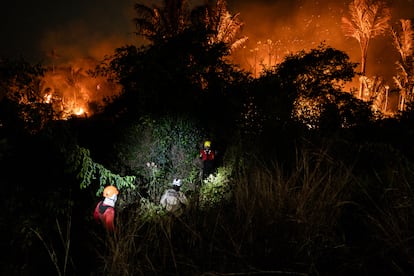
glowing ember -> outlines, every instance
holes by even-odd
[[[74,114],[79,116],[80,115],[81,115],[86,112],[84,110],[83,108],[78,108],[77,111],[74,111]]]
[[[50,94],[45,94],[44,97],[46,103],[51,103],[52,97],[52,95]]]

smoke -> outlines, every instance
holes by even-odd
[[[0,31],[2,35],[2,43],[0,47],[0,56],[23,56],[29,60],[49,64],[65,64],[81,57],[101,60],[104,56],[112,53],[117,48],[127,44],[142,45],[145,41],[134,34],[135,28],[132,20],[135,16],[134,4],[140,2],[149,6],[162,4],[161,0],[113,0],[31,1],[5,1],[0,18]],[[228,8],[233,14],[238,13],[244,23],[243,34],[249,37],[249,42],[243,50],[238,53],[240,62],[246,64],[249,70],[256,65],[254,60],[268,66],[279,62],[287,54],[316,47],[321,43],[346,52],[353,62],[360,62],[359,44],[355,39],[345,37],[340,27],[342,16],[349,16],[348,7],[351,0],[342,1],[320,0],[307,1],[301,0],[227,0]],[[398,54],[392,45],[392,39],[390,35],[386,37],[378,37],[371,40],[368,53],[367,74],[384,76],[389,82],[393,77]],[[393,14],[391,25],[396,28],[400,18],[411,19],[414,13],[413,0],[394,0],[388,2]],[[190,5],[201,5],[206,0],[191,0]],[[270,55],[270,45],[271,40],[272,51]]]

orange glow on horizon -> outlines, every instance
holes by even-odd
[[[250,39],[243,49],[239,49],[234,56],[234,61],[252,73],[254,77],[259,77],[262,71],[282,62],[285,56],[303,50],[307,51],[315,48],[322,43],[326,45],[345,52],[349,55],[350,61],[360,63],[361,54],[358,42],[354,39],[345,36],[341,28],[341,16],[349,17],[349,5],[352,0],[342,1],[327,1],[323,0],[315,1],[262,1],[229,1],[234,3],[231,10],[240,12],[240,18],[245,24],[242,33]],[[372,39],[368,49],[367,76],[378,76],[383,77],[390,87],[394,87],[393,78],[397,68],[395,63],[399,58],[398,52],[392,45],[392,38],[390,33],[383,36],[379,36]],[[412,18],[414,7],[410,0],[396,0],[388,4],[392,12],[391,26],[396,27],[401,18]],[[356,79],[356,87],[358,87],[358,80]]]
[[[356,40],[345,36],[341,28],[341,16],[349,17],[349,5],[352,0],[342,1],[329,1],[325,0],[305,1],[300,0],[284,1],[280,0],[268,1],[263,0],[253,1],[244,1],[228,0],[229,11],[233,14],[240,13],[240,20],[244,23],[240,36],[248,36],[248,42],[244,47],[235,51],[231,58],[234,63],[238,64],[257,78],[263,71],[281,63],[287,55],[303,50],[308,50],[318,47],[322,42],[326,45],[343,51],[349,55],[350,61],[359,63],[361,55],[359,46]],[[51,93],[45,101],[53,102],[58,110],[66,114],[76,114],[80,107],[90,116],[95,112],[87,106],[91,103],[101,103],[103,98],[119,93],[119,88],[106,85],[104,80],[94,80],[86,75],[86,70],[92,68],[91,64],[105,55],[113,53],[116,48],[127,44],[139,46],[145,44],[143,39],[130,33],[124,36],[119,31],[102,36],[89,32],[88,25],[80,22],[65,25],[64,29],[52,28],[41,36],[42,40],[40,45],[48,55],[49,66],[53,68],[45,77],[45,88],[49,87],[52,90],[44,94]],[[391,45],[392,38],[388,36],[374,38],[370,43],[367,64],[367,77],[382,76],[392,92],[394,86],[393,79],[396,69],[395,63],[399,57],[397,52]],[[396,0],[391,3],[392,15],[391,25],[393,26],[402,18],[411,18],[414,11],[411,0]],[[354,81],[346,84],[346,92],[358,87],[359,82],[357,76]],[[93,61],[87,59],[79,60],[83,56],[93,57]],[[129,16],[136,16],[131,9]]]

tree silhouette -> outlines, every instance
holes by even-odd
[[[339,99],[343,100],[345,97],[341,96],[344,83],[350,81],[354,77],[356,64],[349,61],[349,57],[346,53],[324,45],[320,45],[319,47],[308,52],[303,51],[287,56],[283,62],[273,69],[266,72],[256,83],[258,92],[254,95],[257,104],[262,114],[267,114],[265,119],[268,124],[281,125],[293,120],[294,115],[297,104],[302,100],[305,105],[319,104],[312,107],[319,109],[311,115],[314,116],[320,114],[327,105],[335,103]],[[358,120],[351,119],[353,125]],[[343,117],[351,117],[344,114]]]
[[[190,20],[190,9],[187,0],[164,0],[162,6],[158,6],[150,7],[140,3],[135,4],[134,7],[137,17],[133,19],[137,29],[136,34],[147,38],[150,42],[155,43],[165,42],[166,40],[183,32],[188,27]]]
[[[225,91],[230,83],[237,82],[244,77],[244,73],[234,66],[226,58],[231,52],[244,38],[239,39],[237,35],[241,29],[242,24],[237,16],[231,16],[227,9],[225,0],[214,0],[190,10],[184,1],[164,1],[164,6],[152,8],[138,3],[135,8],[139,16],[135,20],[137,27],[137,34],[147,37],[152,43],[139,49],[133,46],[117,49],[115,54],[106,60],[107,66],[103,65],[99,70],[119,82],[124,87],[124,93],[118,100],[125,102],[127,106],[134,105],[129,110],[147,111],[152,112],[195,109],[203,113],[209,114],[209,119],[213,117],[211,113],[220,114],[219,110],[228,95]],[[215,101],[216,112],[205,112],[205,102]]]
[[[414,30],[412,25],[411,20],[407,20],[401,19],[401,31],[399,32],[394,29],[392,30],[393,40],[393,44],[400,54],[401,58],[396,64],[397,64],[399,70],[399,74],[393,78],[396,84],[400,90],[401,96],[401,100],[399,106],[399,110],[403,111],[405,107],[405,102],[407,101],[411,102],[413,100],[412,97],[414,86],[414,58],[413,54],[414,46]]]
[[[193,25],[198,26],[203,29],[204,29],[207,34],[209,43],[224,43],[229,49],[231,51],[241,47],[248,39],[246,36],[238,37],[238,35],[241,31],[244,24],[239,18],[239,12],[233,15],[228,11],[226,0],[210,0],[204,5],[193,10],[192,15],[192,21]]]
[[[244,23],[239,18],[239,13],[233,15],[228,11],[226,0],[209,0],[204,4],[191,9],[186,0],[164,0],[162,6],[149,7],[143,4],[135,4],[135,9],[137,17],[133,19],[137,29],[136,34],[143,36],[153,43],[159,43],[164,42],[183,33],[190,28],[206,35],[206,41],[211,44],[216,43],[223,43],[228,47],[230,51],[240,47],[247,41],[247,37],[237,37]]]
[[[362,77],[364,77],[366,72],[366,65],[368,48],[370,40],[376,36],[384,34],[389,27],[389,21],[391,18],[391,10],[387,7],[385,2],[381,1],[361,0],[353,0],[349,6],[349,11],[352,19],[342,17],[342,28],[346,36],[355,38],[359,42],[361,53],[361,68],[360,72]],[[363,86],[362,81],[360,84],[359,97],[362,98]]]

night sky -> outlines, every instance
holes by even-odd
[[[54,62],[64,62],[82,57],[89,57],[99,60],[106,54],[112,53],[115,48],[128,44],[142,45],[143,40],[134,34],[135,29],[132,20],[135,15],[133,7],[137,0],[73,0],[69,1],[55,0],[17,0],[3,3],[0,16],[0,31],[2,36],[0,50],[0,56],[16,57],[21,56],[30,61],[48,63],[54,54]],[[284,41],[291,40],[297,41],[297,45],[292,46],[292,51],[297,47],[311,48],[323,41],[334,47],[347,52],[351,57],[352,61],[359,62],[359,45],[355,39],[344,37],[340,29],[341,16],[348,16],[348,7],[350,0],[344,1],[322,0],[318,1],[290,0],[228,0],[229,10],[233,13],[240,13],[240,17],[245,23],[243,34],[249,37],[250,45],[267,39]],[[392,50],[392,43],[390,38],[372,39],[369,50],[367,73],[377,73],[382,74],[393,66],[398,54]],[[414,17],[414,0],[394,0],[389,2],[393,17],[391,25],[396,27],[400,18],[408,19]],[[161,1],[145,0],[145,4],[150,5]],[[200,4],[204,0],[191,0],[192,5]]]
[[[53,50],[64,59],[70,59],[79,56],[91,56],[99,59],[103,53],[111,52],[116,47],[121,46],[127,43],[138,42],[137,37],[133,34],[134,28],[132,21],[134,0],[72,0],[68,1],[56,0],[41,0],[37,1],[27,0],[7,1],[6,6],[2,5],[0,20],[0,28],[2,36],[0,51],[1,56],[17,56],[22,55],[26,58],[36,61],[44,59]]]

